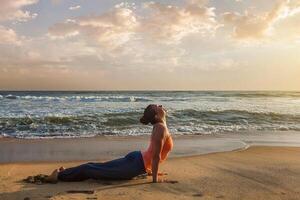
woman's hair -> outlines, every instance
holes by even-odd
[[[155,114],[156,116],[155,105],[153,104],[149,104],[151,105],[148,105],[144,111],[144,113],[142,117],[140,118],[140,122],[145,125],[149,124],[150,122],[152,125],[156,123]]]

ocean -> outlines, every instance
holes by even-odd
[[[12,91],[1,91],[0,96],[0,137],[30,138],[92,137],[98,135],[114,135],[118,136],[137,135],[149,135],[152,129],[150,125],[143,125],[139,123],[139,119],[142,115],[145,107],[149,104],[160,104],[168,110],[167,124],[172,134],[207,134],[241,132],[249,133],[253,131],[300,131],[300,92],[248,91],[25,91],[20,92]]]

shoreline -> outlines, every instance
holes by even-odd
[[[95,136],[97,137],[77,138],[63,138],[41,139],[0,138],[0,165],[6,163],[22,163],[55,162],[89,161],[90,160],[109,160],[124,156],[130,151],[139,150],[145,150],[148,146],[149,140],[149,136]],[[170,157],[186,157],[221,152],[228,152],[240,149],[242,150],[252,146],[281,146],[300,147],[300,132],[286,131],[274,132],[276,131],[268,131],[264,132],[234,133],[207,135],[173,135],[174,143],[174,150],[171,152]]]

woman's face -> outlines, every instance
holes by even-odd
[[[159,118],[163,119],[166,115],[167,111],[164,109],[162,105],[155,105],[156,114]]]

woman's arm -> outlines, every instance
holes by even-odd
[[[153,143],[153,151],[152,156],[153,154],[152,161],[152,175],[153,181],[154,183],[158,181],[158,172],[160,157],[163,145],[163,141],[165,132],[165,128],[163,125],[159,124],[158,123],[153,131],[153,139],[152,137]]]

